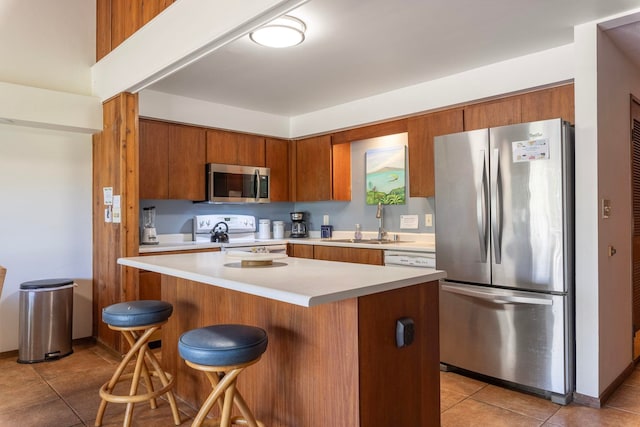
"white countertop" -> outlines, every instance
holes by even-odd
[[[398,242],[381,244],[373,243],[361,243],[338,242],[334,239],[347,239],[352,237],[353,233],[349,232],[334,232],[333,239],[324,239],[311,237],[307,238],[292,238],[280,240],[269,239],[263,240],[258,239],[251,244],[256,246],[265,245],[280,245],[289,243],[300,244],[335,246],[402,251],[412,251],[434,253],[435,251],[434,235],[403,234]],[[200,240],[198,241],[184,240],[190,235],[170,235],[170,238],[164,239],[164,236],[160,236],[160,243],[156,245],[142,245],[138,248],[140,254],[158,253],[162,252],[214,248],[221,248],[223,245],[219,243],[214,243]],[[224,244],[225,247],[246,246],[248,242],[238,242],[237,244],[231,243]],[[372,233],[365,233],[365,239],[370,239],[374,237]]]
[[[405,287],[426,282],[436,281],[447,276],[445,272],[427,268],[380,266],[317,260],[289,257],[273,262],[286,264],[282,266],[251,268],[230,267],[224,264],[239,264],[239,259],[220,252],[203,252],[201,253],[163,255],[123,258],[118,259],[119,264],[186,279],[306,307],[342,300]]]

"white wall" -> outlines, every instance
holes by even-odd
[[[9,82],[21,85],[87,95],[91,95],[91,66],[95,61],[95,1],[81,0],[1,0],[0,5],[0,56],[2,63],[0,70],[0,81]]]
[[[613,210],[610,219],[599,219],[599,306],[602,329],[609,332],[600,336],[601,380],[603,385],[610,384],[620,372],[632,362],[632,253],[632,213],[630,127],[630,95],[640,96],[640,70],[624,56],[605,33],[598,31],[598,44],[598,198],[611,200]],[[607,256],[607,248],[611,244],[618,251],[614,257]]]
[[[91,67],[95,57],[95,2],[83,0],[2,0],[0,4],[0,118],[12,120],[18,125],[0,124],[0,264],[9,268],[0,302],[0,352],[16,350],[18,346],[18,290],[21,282],[47,278],[69,277],[76,280],[79,285],[75,292],[73,338],[91,336],[92,330],[92,202],[91,192],[92,172],[91,133],[102,128],[100,99],[91,97]]]
[[[630,94],[640,95],[640,72],[598,27],[596,22],[575,27],[576,63],[575,92],[576,120],[576,392],[598,398],[606,389],[632,362],[631,275],[631,224],[630,147]],[[612,200],[613,213],[609,219],[601,219],[600,212],[602,198]],[[614,257],[608,257],[608,248],[611,244],[618,251]]]
[[[599,366],[599,340],[600,328],[598,312],[598,236],[597,219],[598,215],[597,146],[597,65],[596,42],[597,30],[595,24],[585,24],[575,28],[574,35],[576,50],[575,98],[575,138],[576,142],[575,167],[575,221],[576,345],[576,392],[596,398],[600,395]]]
[[[92,164],[91,136],[57,131],[41,130],[0,124],[0,199],[2,203],[0,226],[0,263],[8,269],[7,275],[0,303],[0,323],[2,330],[0,337],[0,352],[17,349],[18,337],[19,286],[22,282],[41,279],[66,277],[75,279],[79,286],[75,289],[73,338],[92,336],[92,230],[91,226],[92,210],[91,198],[92,186],[91,176]]]

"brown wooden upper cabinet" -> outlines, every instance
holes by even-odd
[[[170,199],[203,200],[205,195],[205,130],[199,127],[173,124],[159,121],[140,119],[139,124],[140,131],[139,146],[139,198],[144,199]]]
[[[290,141],[281,139],[269,138],[265,138],[265,159],[266,167],[270,168],[270,198],[272,202],[290,201],[291,197],[289,184],[291,173],[289,150]]]
[[[561,86],[532,92],[521,95],[522,122],[526,122],[551,119],[556,118],[560,118],[571,123],[575,123],[575,117],[574,84],[568,84]]]
[[[211,129],[206,131],[206,157],[207,163],[216,163],[264,167],[265,165],[265,138],[261,136],[240,133],[220,130]]]
[[[440,112],[432,113],[410,118],[408,122],[409,181],[410,197],[433,197],[435,193],[434,158],[434,137],[463,131],[463,109],[453,109]]]
[[[511,124],[522,123],[521,116],[521,100],[519,96],[515,96],[489,102],[485,102],[468,106],[464,108],[464,131],[507,125]]]
[[[168,181],[169,175],[168,159],[169,127],[169,123],[139,119],[139,197],[142,199],[168,199]]]
[[[464,108],[464,130],[471,130],[520,123],[557,118],[561,118],[574,124],[574,84],[567,84],[560,86],[538,90],[527,93],[498,100],[471,105]]]
[[[295,190],[295,201],[317,201],[338,200],[349,201],[351,197],[350,160],[350,144],[347,143],[332,145],[331,135],[320,136],[307,138],[295,141],[295,179],[293,183]]]

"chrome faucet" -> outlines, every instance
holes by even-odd
[[[380,203],[379,201],[376,214],[376,218],[377,218],[379,223],[378,236],[377,240],[382,240],[386,238],[386,236],[387,232],[383,229],[383,209],[381,201]]]

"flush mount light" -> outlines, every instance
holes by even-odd
[[[250,33],[251,40],[258,44],[268,47],[279,48],[289,47],[297,45],[303,42],[305,37],[306,26],[304,22],[297,18],[288,15],[284,15]]]

